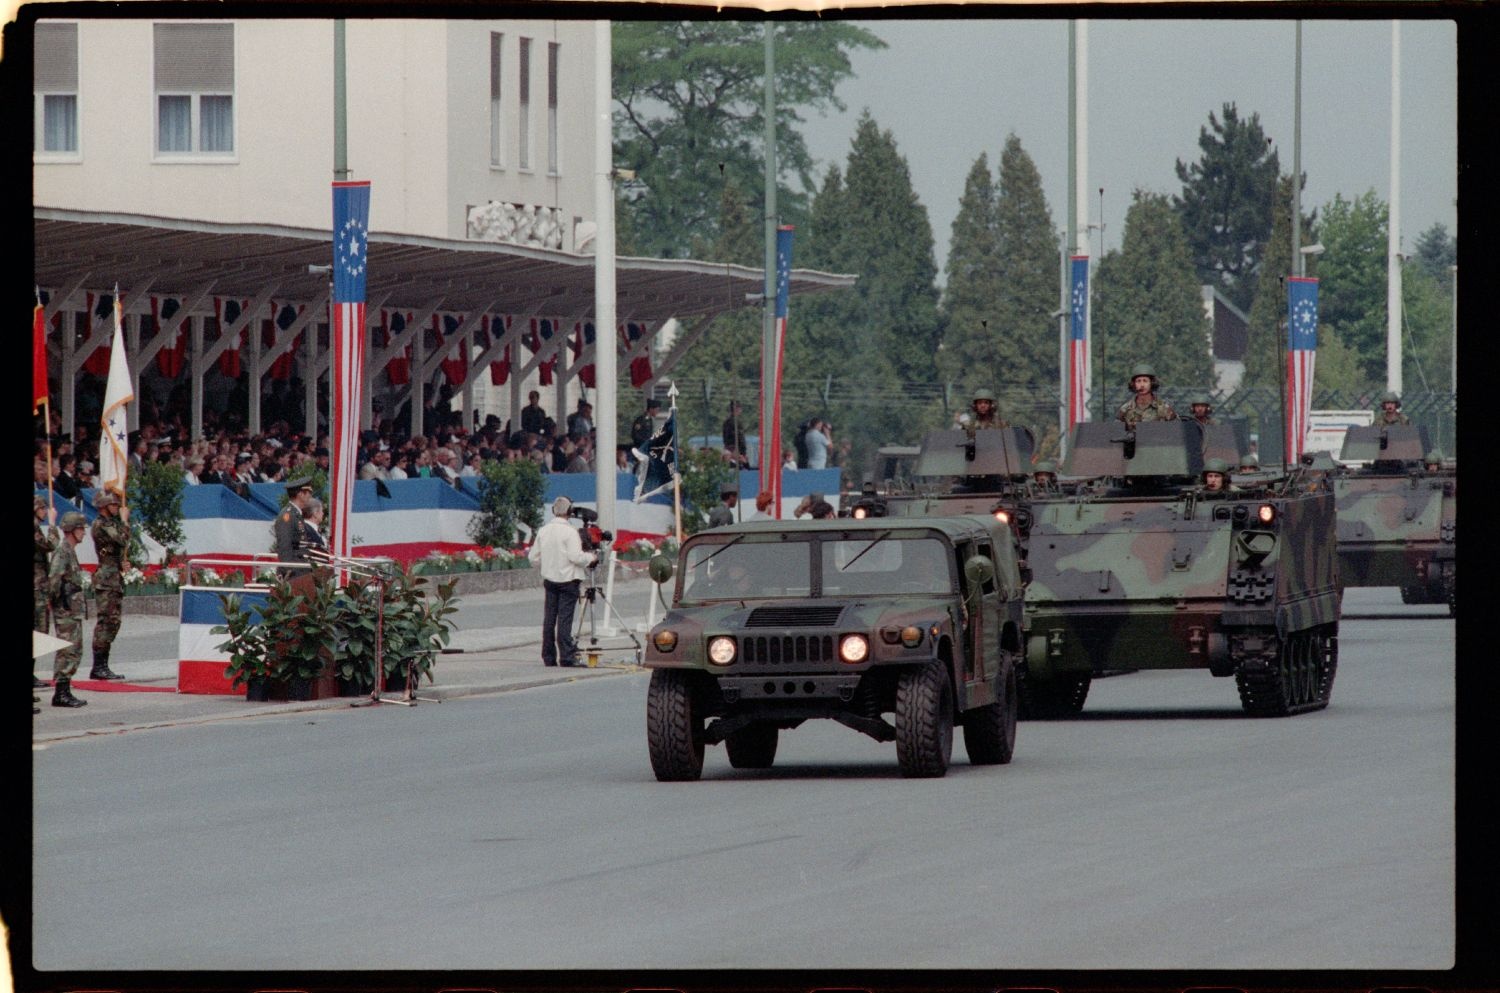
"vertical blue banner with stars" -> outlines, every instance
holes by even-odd
[[[773,365],[774,383],[770,384],[772,400],[772,422],[769,430],[762,426],[759,451],[761,477],[760,490],[772,493],[774,513],[779,519],[782,493],[781,476],[782,471],[781,440],[782,372],[789,304],[789,286],[794,228],[790,225],[778,226],[776,241],[776,291],[774,317],[775,352]]]
[[[1288,463],[1297,464],[1304,448],[1308,426],[1317,342],[1318,306],[1318,280],[1310,278],[1292,277],[1287,280],[1288,289],[1287,420],[1286,450]]]
[[[1089,281],[1089,256],[1070,256],[1070,285],[1069,365],[1066,393],[1068,400],[1068,427],[1069,433],[1079,423],[1089,420],[1087,391],[1090,380],[1088,327]]]
[[[330,468],[330,551],[334,556],[349,557],[354,545],[351,529],[353,489],[360,423],[366,343],[365,326],[369,205],[371,192],[369,181],[337,181],[333,183],[333,273],[331,399],[331,438],[333,446]]]

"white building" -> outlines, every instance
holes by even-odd
[[[261,395],[274,360],[293,351],[305,395],[305,431],[317,424],[315,382],[327,371],[327,276],[308,267],[330,261],[331,180],[345,178],[371,182],[366,424],[372,395],[385,401],[387,416],[407,400],[418,422],[425,397],[446,376],[464,410],[515,416],[528,388],[553,378],[551,406],[560,422],[592,364],[593,346],[570,351],[593,311],[595,23],[587,20],[482,20],[360,19],[345,22],[347,176],[335,177],[335,26],[333,20],[177,20],[37,19],[34,32],[34,279],[46,297],[55,405],[72,424],[77,382],[89,356],[108,339],[113,323],[96,304],[119,286],[138,396],[183,385],[182,374],[164,384],[153,360],[163,349],[185,351],[197,433],[204,399],[219,410],[235,384],[216,369],[226,350],[249,366],[247,424],[259,428]],[[618,318],[636,337],[620,343],[621,369],[643,356],[656,364],[647,391],[679,355],[653,356],[652,336],[672,316],[710,319],[762,286],[759,270],[699,262],[620,259],[617,264]],[[796,274],[793,292],[849,285],[853,278]],[[506,385],[496,388],[484,372],[505,355],[514,358]],[[389,369],[406,355],[411,385],[392,384]],[[440,368],[462,341],[467,374]],[[527,338],[533,325],[556,330],[549,340]]]

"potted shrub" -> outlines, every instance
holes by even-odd
[[[269,685],[273,675],[274,666],[267,647],[269,630],[260,620],[261,610],[259,606],[246,603],[239,594],[221,595],[225,623],[211,628],[211,634],[229,634],[229,640],[215,647],[230,654],[230,660],[225,672],[234,687],[245,686],[247,701],[263,701],[269,699]]]
[[[387,584],[383,620],[382,665],[386,686],[392,689],[406,689],[408,675],[418,683],[425,674],[430,683],[437,653],[448,644],[455,623],[449,617],[458,610],[454,593],[458,581],[450,580],[436,584],[434,596],[425,591],[428,581],[402,568]]]

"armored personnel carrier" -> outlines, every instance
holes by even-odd
[[[702,531],[683,544],[677,565],[662,555],[651,562],[652,577],[662,585],[676,577],[669,609],[650,634],[644,665],[653,670],[647,699],[647,743],[653,770],[660,781],[695,780],[701,776],[705,745],[722,742],[735,768],[770,768],[781,733],[811,719],[831,719],[883,742],[894,740],[901,773],[909,777],[942,777],[950,761],[954,726],[961,726],[969,759],[975,765],[1008,763],[1013,753],[1017,712],[1016,669],[1021,651],[1022,593],[1012,531],[989,515],[921,520],[847,519],[749,522]]]
[[[1013,463],[1016,441],[976,434],[974,458],[955,444],[962,432],[937,432],[919,463],[919,476],[953,469],[954,484],[944,492],[915,493],[908,500],[886,499],[890,515],[986,511],[1006,519],[1018,532],[1026,590],[1026,654],[1020,673],[1021,716],[1060,717],[1082,710],[1092,679],[1103,672],[1132,669],[1205,668],[1217,676],[1235,676],[1243,709],[1252,714],[1274,716],[1320,709],[1328,704],[1335,672],[1341,589],[1338,579],[1332,494],[1292,484],[1275,474],[1256,473],[1254,487],[1211,493],[1199,483],[1206,458],[1238,464],[1237,441],[1231,428],[1169,421],[1140,423],[1133,433],[1114,423],[1078,425],[1059,488],[1038,486],[1024,476],[1025,458]]]
[[[1398,586],[1405,603],[1447,603],[1451,617],[1456,615],[1456,470],[1444,462],[1429,469],[1426,445],[1418,427],[1402,425],[1352,427],[1345,436],[1340,461],[1363,463],[1362,468],[1342,470],[1331,475],[1338,513],[1337,544],[1342,580],[1347,586]]]

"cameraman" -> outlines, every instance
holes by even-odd
[[[544,666],[581,666],[571,628],[584,570],[598,564],[598,557],[584,550],[579,531],[566,522],[573,505],[567,496],[559,496],[552,504],[553,516],[536,534],[528,554],[529,562],[540,569],[545,593],[542,645],[542,657]]]

